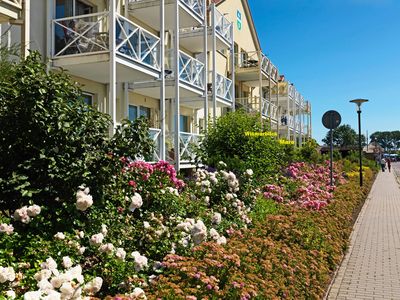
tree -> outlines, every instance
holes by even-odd
[[[350,125],[344,124],[342,125],[341,125],[335,129],[333,129],[333,145],[336,147],[347,147],[358,146],[358,135],[355,130],[350,127]],[[330,145],[330,134],[329,130],[326,136],[323,140],[322,140],[325,144]],[[366,136],[362,135],[361,136],[362,145],[365,145],[365,137]]]
[[[40,60],[40,55],[34,51],[22,63],[0,63],[0,66],[7,67],[8,73],[0,73],[0,207],[12,211],[31,202],[39,205],[46,204],[53,208],[60,206],[63,200],[72,199],[78,187],[83,183],[90,185],[94,193],[100,193],[101,187],[105,186],[114,173],[109,171],[102,162],[107,154],[115,157],[128,156],[134,158],[138,156],[145,157],[152,152],[153,143],[148,134],[148,128],[143,119],[134,123],[124,122],[113,137],[109,138],[110,117],[85,104],[81,92],[64,72],[46,72],[46,67]]]
[[[391,150],[400,148],[400,131],[382,131],[384,132],[377,131],[370,135],[371,142],[372,141],[374,141],[381,145],[385,150],[386,151],[391,151]]]

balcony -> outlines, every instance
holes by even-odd
[[[179,142],[180,156],[179,154],[180,162],[180,167],[184,168],[187,167],[191,167],[195,164],[196,153],[195,149],[200,145],[204,136],[196,133],[181,132],[179,134]],[[169,161],[172,162],[175,160],[174,154],[175,154],[174,150],[174,146],[173,146],[168,149],[167,157]],[[168,140],[168,144],[175,145],[174,143],[175,137],[175,133],[170,133]]]
[[[160,160],[161,158],[161,135],[161,129],[155,128],[149,128],[149,135],[152,140],[153,140],[155,147],[151,157],[148,159],[150,163],[151,162],[156,162]]]
[[[205,67],[203,63],[196,59],[188,55],[181,51],[179,51],[179,79],[185,83],[202,90],[204,90],[204,77]]]
[[[65,67],[73,74],[99,82],[107,83],[109,78],[109,63],[111,52],[109,38],[110,13],[106,12],[56,19],[52,20],[53,32],[52,55],[55,66]],[[158,77],[160,69],[160,42],[158,37],[149,32],[122,16],[117,14],[115,21],[114,19],[116,35],[115,41],[117,64],[117,77],[122,81],[131,81],[137,78],[143,78],[147,74],[151,78]],[[131,69],[137,70],[136,75]]]
[[[251,114],[255,114],[259,113],[259,98],[254,96],[255,97],[247,97],[237,98],[236,97],[235,102],[237,109],[242,109],[246,112]]]
[[[22,0],[0,0],[0,23],[6,22],[19,19],[22,11]]]
[[[182,51],[179,51],[178,61],[179,65],[180,99],[181,103],[187,102],[187,106],[195,108],[202,106],[204,101],[200,97],[204,95],[205,91],[204,76],[205,68],[202,62],[188,55]],[[175,61],[174,56],[175,52],[174,49],[166,50],[165,65],[165,98],[175,98],[175,67],[174,69]],[[129,84],[129,88],[142,95],[154,98],[159,100],[160,94],[160,80],[149,80],[143,81],[138,81]]]
[[[232,104],[233,96],[233,85],[232,80],[218,73],[216,73],[216,90],[215,88],[216,97],[220,100],[225,104],[229,106]],[[212,87],[212,83],[209,83],[208,91],[212,93],[214,92],[213,88]],[[210,77],[209,82],[212,82],[212,72],[213,71],[209,72],[211,76]]]
[[[295,124],[294,123],[294,117],[291,115],[284,114],[281,116],[280,125],[283,126],[288,126],[289,128],[293,128]]]
[[[224,40],[225,40],[228,45],[231,45],[233,41],[232,40],[233,23],[229,22],[222,13],[216,9],[214,10],[215,14],[215,25],[214,23],[216,33]]]
[[[231,49],[233,46],[232,35],[233,27],[233,23],[229,22],[221,12],[220,12],[213,6],[215,10],[215,23],[208,27],[207,46],[207,51],[213,51],[213,28],[215,29],[216,43],[216,50],[221,51],[227,49]],[[180,30],[180,42],[181,46],[190,51],[195,53],[200,52],[204,52],[204,26],[194,27],[184,28]]]
[[[180,28],[195,27],[204,23],[204,16],[203,12],[204,4],[204,0],[166,0],[164,9],[165,13],[165,29],[170,30],[175,28],[175,23],[176,17],[179,17],[179,24]],[[160,30],[160,16],[159,14],[160,0],[129,0],[128,8],[129,14],[158,31]],[[175,7],[176,1],[178,1],[179,9],[179,16],[176,16]]]
[[[262,76],[261,80],[264,86],[269,85],[269,77],[272,81],[277,82],[278,72],[276,68],[266,56],[262,52],[256,51],[250,52],[244,52],[237,54],[236,63],[236,78],[241,81],[247,82],[248,85],[253,86],[258,86],[260,78],[260,71]]]

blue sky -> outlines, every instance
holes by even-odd
[[[365,98],[370,100],[362,106],[362,133],[366,134],[367,129],[369,135],[376,131],[385,131],[400,130],[400,0],[249,0],[252,13],[263,51],[279,69],[280,73],[285,75],[286,79],[294,83],[301,94],[312,102],[312,118],[313,136],[320,144],[327,132],[321,121],[323,113],[329,110],[336,110],[342,115],[342,124],[348,124],[358,132],[356,106],[348,101],[355,98]]]

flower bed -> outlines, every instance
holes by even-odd
[[[268,216],[249,230],[237,232],[230,237],[226,246],[206,243],[195,248],[192,257],[168,255],[164,263],[166,270],[146,291],[147,299],[279,299],[314,299],[322,297],[333,273],[346,249],[353,222],[353,214],[363,202],[373,180],[372,171],[366,170],[364,187],[360,190],[356,179],[338,187],[334,193],[334,201],[322,211],[305,210],[296,206],[281,206],[279,214]]]

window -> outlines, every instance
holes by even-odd
[[[238,66],[239,65],[239,61],[238,56],[239,58],[238,44],[236,43],[234,43],[234,62],[235,66]]]
[[[151,109],[147,107],[140,106],[139,115],[139,117],[143,117],[142,116],[146,118],[146,119],[150,119],[151,116],[150,111],[151,113]]]
[[[93,13],[93,6],[88,4],[86,1],[74,0],[56,0],[56,18],[59,18],[68,17]]]
[[[137,106],[131,105],[129,105],[128,112],[128,117],[130,121],[133,121],[137,119],[138,117],[138,110]]]
[[[84,101],[87,105],[92,106],[93,104],[93,94],[89,93],[84,93],[86,92],[82,93],[82,97]]]
[[[189,118],[188,116],[180,115],[180,131],[183,132],[189,132]]]
[[[136,120],[137,118],[141,117],[145,117],[145,118],[150,120],[151,114],[151,109],[147,107],[131,105],[129,105],[128,112],[128,117],[130,121]]]

